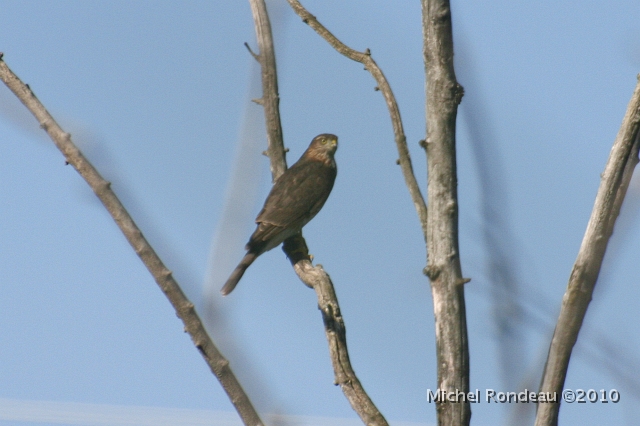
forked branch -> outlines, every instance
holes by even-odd
[[[74,144],[69,133],[64,132],[27,85],[22,82],[6,65],[0,53],[0,78],[36,118],[64,156],[68,164],[73,166],[96,194],[147,268],[176,311],[178,317],[183,321],[185,329],[227,394],[245,424],[253,426],[263,424],[247,396],[231,370],[228,362],[219,351],[207,333],[191,302],[186,297],[168,269],[145,238],[138,227],[111,188],[109,182],[105,180]]]

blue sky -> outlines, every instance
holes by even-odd
[[[314,293],[299,282],[282,252],[277,248],[258,259],[229,298],[218,298],[217,291],[238,260],[270,183],[261,108],[249,101],[260,96],[255,64],[242,43],[256,44],[248,2],[1,1],[0,49],[7,64],[22,78],[101,171],[202,313],[213,293],[214,336],[260,411],[300,416],[357,418],[334,382]],[[555,319],[592,207],[602,171],[640,71],[640,7],[630,0],[614,2],[452,2],[457,77],[466,91],[459,113],[458,142],[461,259],[464,275],[473,278],[466,288],[471,358],[471,388],[507,390],[500,359],[491,282],[482,203],[486,198],[472,144],[481,142],[490,155],[482,166],[491,170],[492,207],[501,217],[492,234],[506,250],[525,315],[518,324],[517,366],[535,390]],[[32,401],[231,412],[231,405],[188,338],[170,306],[101,205],[28,114],[3,86],[0,90],[0,394],[2,401]],[[401,175],[386,106],[370,74],[329,47],[280,0],[269,2],[274,26],[285,142],[292,165],[315,135],[328,131],[339,135],[338,176],[330,201],[304,231],[312,253],[333,278],[347,327],[352,363],[366,389],[388,420],[435,423],[435,407],[426,401],[427,390],[436,387],[435,343],[429,284],[421,272],[427,260],[418,220]],[[638,415],[638,308],[640,182],[634,178],[572,361],[566,388],[620,390],[619,404],[562,404],[562,424],[631,424]],[[424,193],[426,185],[425,157],[417,142],[425,136],[420,2],[316,1],[302,3],[341,40],[359,51],[369,47],[398,98],[417,177]],[[514,406],[480,403],[472,406],[472,425],[505,424]],[[239,204],[245,205],[227,240],[223,211]],[[238,195],[228,192],[230,178],[245,171],[248,187]],[[213,243],[234,262],[213,269]],[[0,414],[0,425],[16,424]]]

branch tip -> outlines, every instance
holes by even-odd
[[[253,51],[247,42],[245,42],[244,45],[249,52],[256,61],[260,63],[260,55],[259,55],[254,52]]]

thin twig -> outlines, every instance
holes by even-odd
[[[183,321],[186,331],[229,397],[245,424],[253,426],[263,424],[244,391],[231,370],[228,362],[219,351],[207,333],[191,302],[186,297],[172,275],[171,271],[165,266],[110,187],[110,183],[104,179],[73,143],[70,134],[63,131],[54,119],[36,97],[29,87],[22,82],[5,64],[0,53],[0,78],[36,118],[64,156],[67,163],[73,166],[89,185],[108,211],[135,251],[147,268],[176,311],[178,317]]]
[[[318,306],[321,311],[334,372],[335,384],[340,386],[352,407],[367,425],[386,426],[387,422],[364,390],[351,366],[348,354],[346,339],[346,331],[333,285],[328,275],[320,264],[314,267],[311,263],[306,243],[301,233],[286,240],[283,245],[283,250],[287,255],[301,281],[316,291],[318,302]],[[269,155],[271,162],[274,181],[286,167],[282,138],[282,131],[275,128],[280,126],[277,102],[271,102],[270,98],[277,99],[277,75],[275,67],[275,58],[269,20],[264,0],[250,0],[260,51],[260,63],[262,67],[263,89],[263,99],[265,107],[265,119],[268,133],[274,137],[269,140]],[[273,109],[267,109],[267,104],[274,105]],[[281,170],[279,164],[285,165]]]
[[[601,267],[605,252],[635,167],[638,163],[638,152],[640,148],[640,76],[629,104],[603,173],[591,216],[576,260],[571,273],[567,289],[563,298],[562,306],[551,343],[541,385],[540,391],[556,397],[556,403],[539,403],[535,426],[557,426],[561,395],[573,347],[577,340]]]
[[[345,45],[329,31],[310,13],[296,0],[288,0],[289,4],[298,15],[302,18],[303,22],[307,24],[331,45],[336,51],[350,59],[363,64],[377,82],[377,90],[381,91],[387,104],[393,127],[399,158],[399,162],[405,181],[419,218],[425,240],[427,239],[427,207],[414,174],[411,159],[407,145],[400,113],[394,94],[385,76],[371,56],[369,49],[364,52],[359,52]]]
[[[249,52],[255,60],[259,63],[260,63],[260,56],[254,52],[253,51],[247,42],[245,42],[244,45]]]
[[[424,53],[427,94],[426,105],[427,136],[426,141],[428,180],[427,192],[429,209],[428,226],[428,265],[425,271],[430,280],[434,307],[438,368],[438,389],[445,392],[462,392],[466,394],[469,390],[469,357],[464,292],[464,283],[469,280],[462,277],[458,237],[458,212],[456,156],[456,125],[457,109],[464,91],[456,80],[453,61],[453,43],[450,5],[448,0],[422,0]],[[438,425],[464,426],[469,424],[471,413],[469,401],[459,402],[443,401],[437,405]]]

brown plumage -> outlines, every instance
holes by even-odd
[[[320,210],[326,201],[332,189],[337,173],[337,168],[334,158],[334,154],[337,149],[337,136],[330,134],[322,134],[315,137],[308,148],[297,162],[287,170],[277,179],[270,192],[261,211],[256,218],[257,227],[246,246],[247,253],[233,272],[221,290],[222,295],[227,295],[234,289],[246,270],[259,255],[279,245],[286,239],[298,233]]]

